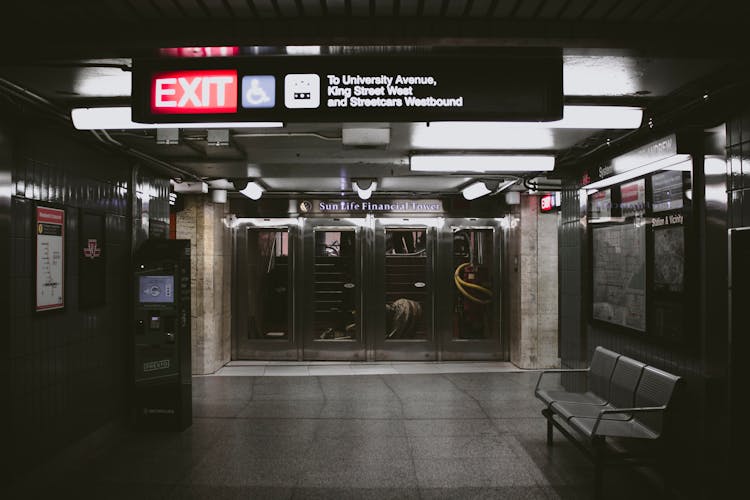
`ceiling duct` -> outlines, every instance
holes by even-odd
[[[384,148],[390,144],[390,128],[384,127],[344,127],[342,130],[342,143],[344,147],[368,149]]]

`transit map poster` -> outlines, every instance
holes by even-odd
[[[593,241],[593,318],[640,331],[646,331],[646,240],[645,225],[624,224],[610,227],[597,227],[592,229]]]
[[[36,238],[36,256],[35,261],[36,277],[35,308],[37,312],[64,308],[64,239],[65,211],[61,209],[37,206],[35,230]]]

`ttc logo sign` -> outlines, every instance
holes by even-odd
[[[87,258],[94,259],[100,257],[101,253],[101,249],[97,245],[97,239],[88,239],[88,244],[83,250],[84,257]]]

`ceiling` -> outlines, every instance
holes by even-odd
[[[591,126],[560,129],[481,123],[287,123],[281,128],[230,128],[228,145],[210,144],[205,129],[182,129],[178,144],[159,144],[156,130],[79,131],[111,146],[132,149],[178,179],[257,178],[271,194],[351,192],[351,178],[378,178],[378,192],[426,195],[455,193],[481,175],[437,174],[410,172],[409,158],[412,153],[472,152],[545,153],[557,156],[553,178],[594,151],[640,134],[659,133],[653,122],[689,107],[702,96],[722,91],[748,66],[740,34],[748,19],[748,7],[712,0],[444,0],[103,0],[99,2],[35,0],[2,7],[22,35],[0,29],[2,40],[12,48],[0,60],[0,90],[7,99],[31,99],[67,117],[73,107],[130,105],[132,59],[158,56],[160,47],[239,46],[243,57],[281,56],[303,52],[306,56],[387,54],[491,51],[500,47],[560,47],[563,51],[563,88],[565,105],[607,105],[643,107],[645,119],[638,130],[604,130]],[[357,147],[344,142],[344,129],[390,129],[388,145]],[[537,173],[512,173],[532,179]]]

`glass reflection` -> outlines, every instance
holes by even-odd
[[[426,339],[427,333],[425,314],[429,293],[427,269],[426,229],[387,229],[385,233],[386,238],[385,263],[386,340]]]
[[[314,338],[318,340],[327,340],[338,341],[355,340],[357,335],[357,316],[358,278],[356,262],[356,231],[353,229],[347,230],[315,231],[315,245],[314,268],[314,302],[313,307],[314,315]]]
[[[488,338],[492,333],[493,275],[494,265],[493,258],[494,254],[493,231],[489,229],[464,229],[456,230],[453,235],[453,274],[454,288],[452,338],[457,339],[479,339]]]
[[[289,237],[287,229],[255,230],[248,231],[248,323],[247,338],[252,339],[287,339],[289,334],[288,316],[289,272]]]

